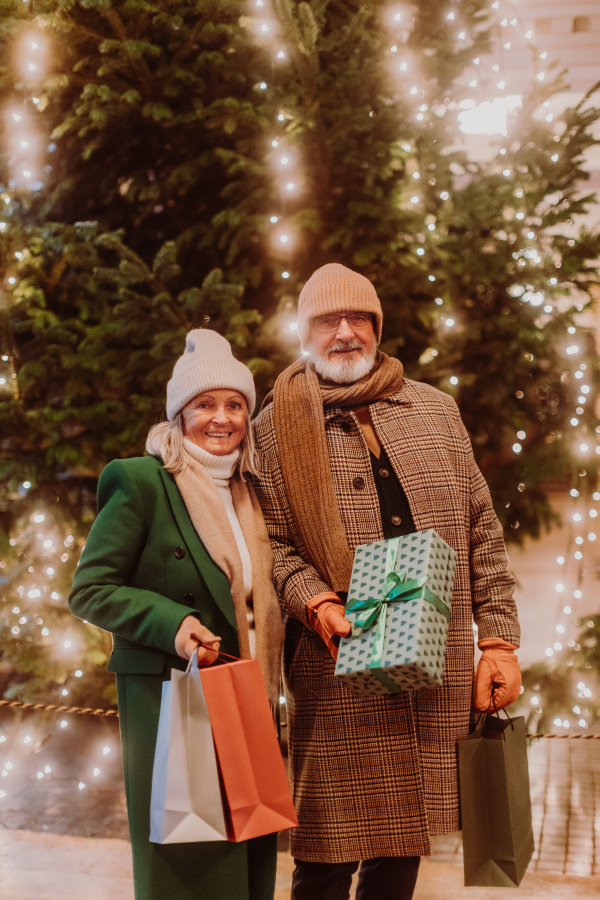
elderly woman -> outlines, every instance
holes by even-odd
[[[69,601],[74,614],[114,634],[108,670],[116,674],[127,803],[133,852],[135,897],[144,900],[272,900],[275,886],[276,834],[239,843],[215,842],[158,845],[149,842],[151,782],[163,680],[169,679],[172,668],[183,669],[200,642],[210,646],[198,649],[199,665],[210,665],[217,659],[216,649],[243,658],[251,655],[248,619],[254,614],[255,648],[272,704],[277,701],[282,630],[280,611],[271,581],[272,558],[264,521],[254,491],[243,473],[255,471],[254,448],[249,418],[255,406],[255,388],[250,370],[234,358],[228,341],[211,330],[196,330],[188,333],[184,355],[178,360],[167,388],[167,421],[152,427],[145,447],[151,456],[113,461],[103,471],[98,486],[98,511],[76,573]]]

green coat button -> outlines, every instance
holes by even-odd
[[[175,556],[177,559],[181,559],[185,556],[186,552],[184,548],[182,547],[178,547],[175,551]]]

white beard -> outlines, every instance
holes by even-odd
[[[368,374],[374,367],[377,348],[374,342],[370,355],[364,355],[357,361],[342,359],[336,362],[330,361],[330,354],[337,349],[364,349],[364,344],[355,340],[347,343],[339,341],[323,356],[316,354],[311,345],[309,349],[309,358],[313,363],[318,374],[323,380],[341,384],[348,384],[356,382]]]

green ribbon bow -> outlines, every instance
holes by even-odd
[[[352,636],[358,636],[354,627],[361,629],[359,633],[370,628],[373,624],[377,623],[374,641],[369,667],[373,675],[392,692],[399,692],[403,689],[394,683],[381,667],[383,655],[387,609],[387,604],[394,601],[406,602],[417,599],[425,599],[449,620],[450,612],[440,598],[425,586],[430,577],[426,575],[406,581],[406,570],[389,572],[384,579],[382,597],[351,601],[346,607],[346,612],[357,612],[353,628]]]

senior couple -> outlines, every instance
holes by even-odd
[[[217,648],[233,656],[257,657],[273,704],[279,692],[281,644],[288,716],[290,776],[300,826],[292,831],[293,900],[348,900],[353,873],[359,869],[358,900],[409,900],[413,895],[420,858],[431,853],[430,837],[459,830],[456,742],[468,734],[472,704],[482,711],[489,708],[493,684],[498,709],[512,702],[519,693],[520,677],[516,656],[519,628],[502,532],[454,400],[434,388],[405,378],[401,362],[378,351],[383,316],[375,288],[366,278],[336,263],[319,268],[304,286],[298,304],[298,331],[306,356],[281,373],[253,424],[255,389],[250,370],[234,358],[227,340],[210,330],[192,330],[167,386],[167,421],[151,428],[146,446],[149,456],[109,463],[99,480],[97,516],[77,570],[69,602],[74,613],[115,635],[109,670],[116,674],[136,900],[272,900],[275,888],[276,834],[236,844],[224,842],[159,845],[149,842],[151,779],[163,680],[185,665],[197,646],[200,666],[215,663]],[[387,695],[359,696],[333,676],[337,641],[350,630],[344,607],[356,545],[433,528],[458,554],[443,687]],[[473,620],[477,624],[482,655],[474,678]]]

